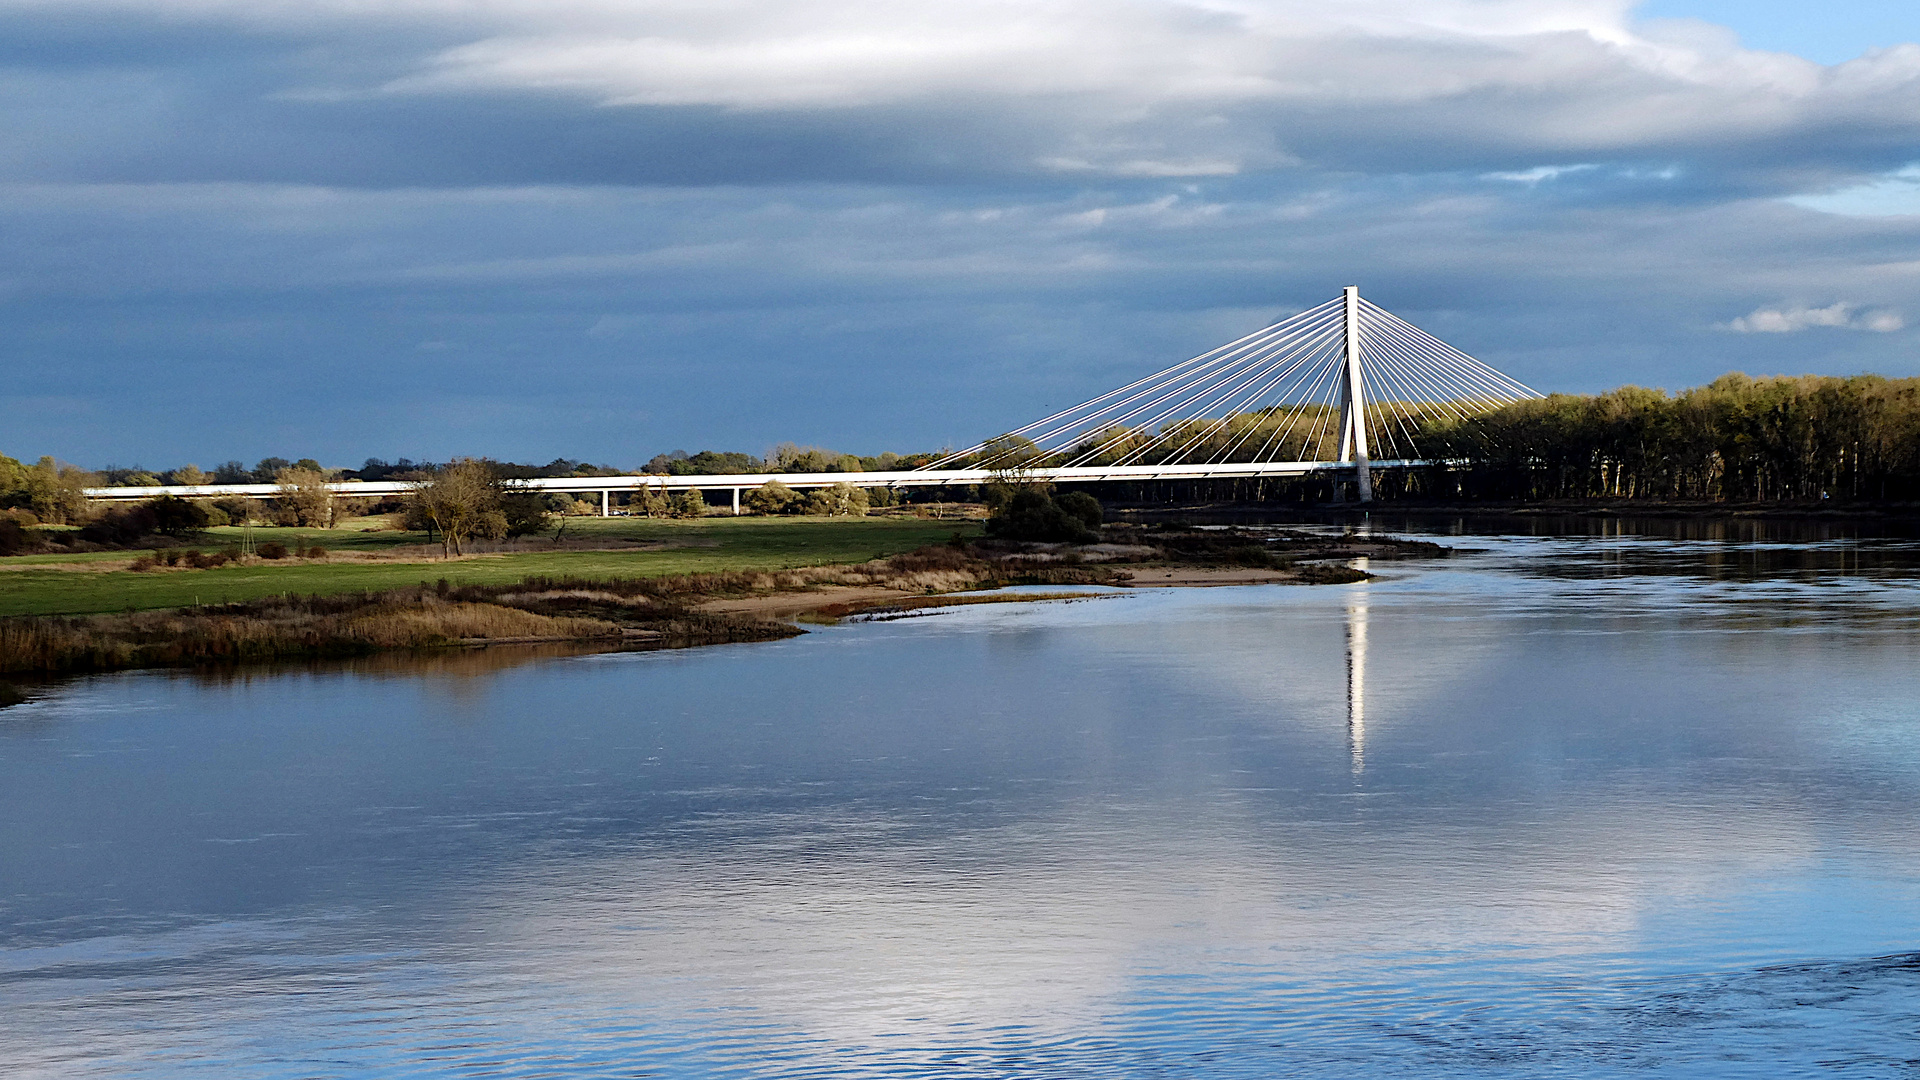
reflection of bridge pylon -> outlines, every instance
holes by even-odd
[[[1364,589],[1356,589],[1348,602],[1346,610],[1347,709],[1348,739],[1352,772],[1357,777],[1364,771],[1366,742],[1366,674],[1368,613],[1367,596]],[[1364,568],[1365,559],[1355,561],[1356,565]]]

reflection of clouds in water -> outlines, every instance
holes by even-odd
[[[994,1028],[1019,1027],[1036,1036],[1063,1036],[1121,1008],[1157,975],[1250,978],[1279,994],[1320,993],[1333,984],[1391,980],[1402,965],[1459,966],[1449,981],[1486,980],[1488,960],[1560,970],[1648,948],[1639,931],[1645,918],[1699,903],[1723,914],[1742,905],[1740,878],[1783,874],[1814,856],[1813,825],[1791,814],[1748,815],[1733,823],[1711,807],[1595,813],[1488,836],[1435,824],[1388,834],[1357,834],[1345,824],[1234,821],[1236,806],[1076,807],[1064,817],[946,839],[938,850],[883,842],[833,858],[782,857],[774,844],[738,857],[610,856],[531,868],[464,900],[492,920],[493,945],[514,956],[547,955],[549,968],[527,975],[691,1027],[764,1025],[853,1048],[896,1036],[917,1044],[970,1043]],[[576,943],[562,954],[548,954],[554,942]]]
[[[1516,644],[1507,630],[1486,621],[1499,609],[1477,602],[1439,601],[1400,589],[1401,581],[1390,580],[1342,586],[1274,586],[1149,590],[1118,603],[1093,604],[1075,612],[1031,610],[1013,615],[968,612],[974,628],[1025,615],[1022,625],[1060,630],[1045,645],[1062,656],[1085,656],[1089,665],[1111,664],[1116,656],[1178,689],[1167,696],[1185,713],[1222,709],[1283,720],[1331,745],[1351,746],[1349,703],[1356,688],[1363,690],[1366,715],[1383,722],[1421,715],[1439,695],[1474,680]],[[1356,684],[1352,645],[1357,626],[1362,626],[1362,667]],[[1434,641],[1435,622],[1447,621],[1445,640]],[[1387,572],[1414,577],[1403,564]]]

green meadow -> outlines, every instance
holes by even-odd
[[[210,569],[100,570],[98,564],[124,563],[139,551],[20,556],[0,560],[0,616],[90,614],[222,603],[282,594],[321,595],[411,586],[445,579],[454,584],[503,584],[531,576],[628,577],[858,563],[946,541],[956,534],[976,536],[978,522],[905,518],[818,518],[717,516],[688,521],[645,518],[567,518],[564,541],[615,544],[633,540],[661,547],[627,550],[539,550],[469,556],[452,560],[409,554],[378,562],[259,561]],[[423,534],[362,530],[359,521],[335,529],[254,527],[254,543],[277,542],[290,548],[324,547],[331,553],[399,554],[394,549],[425,544]],[[240,528],[211,528],[198,548],[214,552],[241,543]]]

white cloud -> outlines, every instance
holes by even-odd
[[[1543,181],[1554,180],[1567,175],[1590,171],[1599,167],[1593,164],[1578,164],[1566,166],[1540,166],[1521,171],[1494,172],[1483,174],[1482,179],[1497,180],[1535,185]]]
[[[1920,137],[1920,46],[1900,45],[1830,68],[1787,54],[1743,50],[1729,32],[1700,23],[1636,23],[1633,0],[1148,0],[1119,5],[1099,0],[712,0],[87,0],[0,0],[0,9],[136,13],[314,38],[313,56],[353,53],[351,37],[377,35],[383,55],[404,51],[378,75],[356,65],[290,64],[308,84],[277,88],[290,99],[518,93],[556,95],[608,107],[709,107],[731,113],[885,110],[931,144],[951,139],[956,120],[993,131],[982,140],[1030,167],[1066,161],[1118,176],[1224,175],[1303,164],[1349,171],[1354,161],[1390,159],[1390,171],[1419,171],[1416,158],[1455,157],[1434,167],[1487,169],[1506,161],[1683,160],[1688,147],[1762,167],[1781,156],[1826,182],[1859,172],[1828,148],[1857,145],[1859,154]],[[1523,168],[1494,174],[1528,183],[1539,170]]]
[[[1724,329],[1740,333],[1792,333],[1818,327],[1834,328],[1886,333],[1901,330],[1905,325],[1904,320],[1897,312],[1883,309],[1856,313],[1857,305],[1845,302],[1837,302],[1826,307],[1788,306],[1757,309],[1724,325]]]

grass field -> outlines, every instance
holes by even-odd
[[[341,563],[286,561],[209,569],[142,572],[89,569],[86,564],[128,559],[132,552],[16,557],[0,560],[0,615],[101,614],[239,601],[288,593],[321,595],[409,586],[445,578],[455,584],[506,584],[532,575],[623,577],[856,563],[942,542],[956,534],[977,535],[977,522],[904,518],[817,518],[711,517],[693,521],[621,518],[568,519],[567,539],[640,540],[671,545],[656,550],[527,552],[441,560]],[[334,552],[378,552],[424,541],[422,534],[363,532],[351,523],[342,529],[254,528],[255,543],[277,541],[290,547],[320,545]],[[203,549],[216,550],[240,542],[239,528],[212,528]]]

